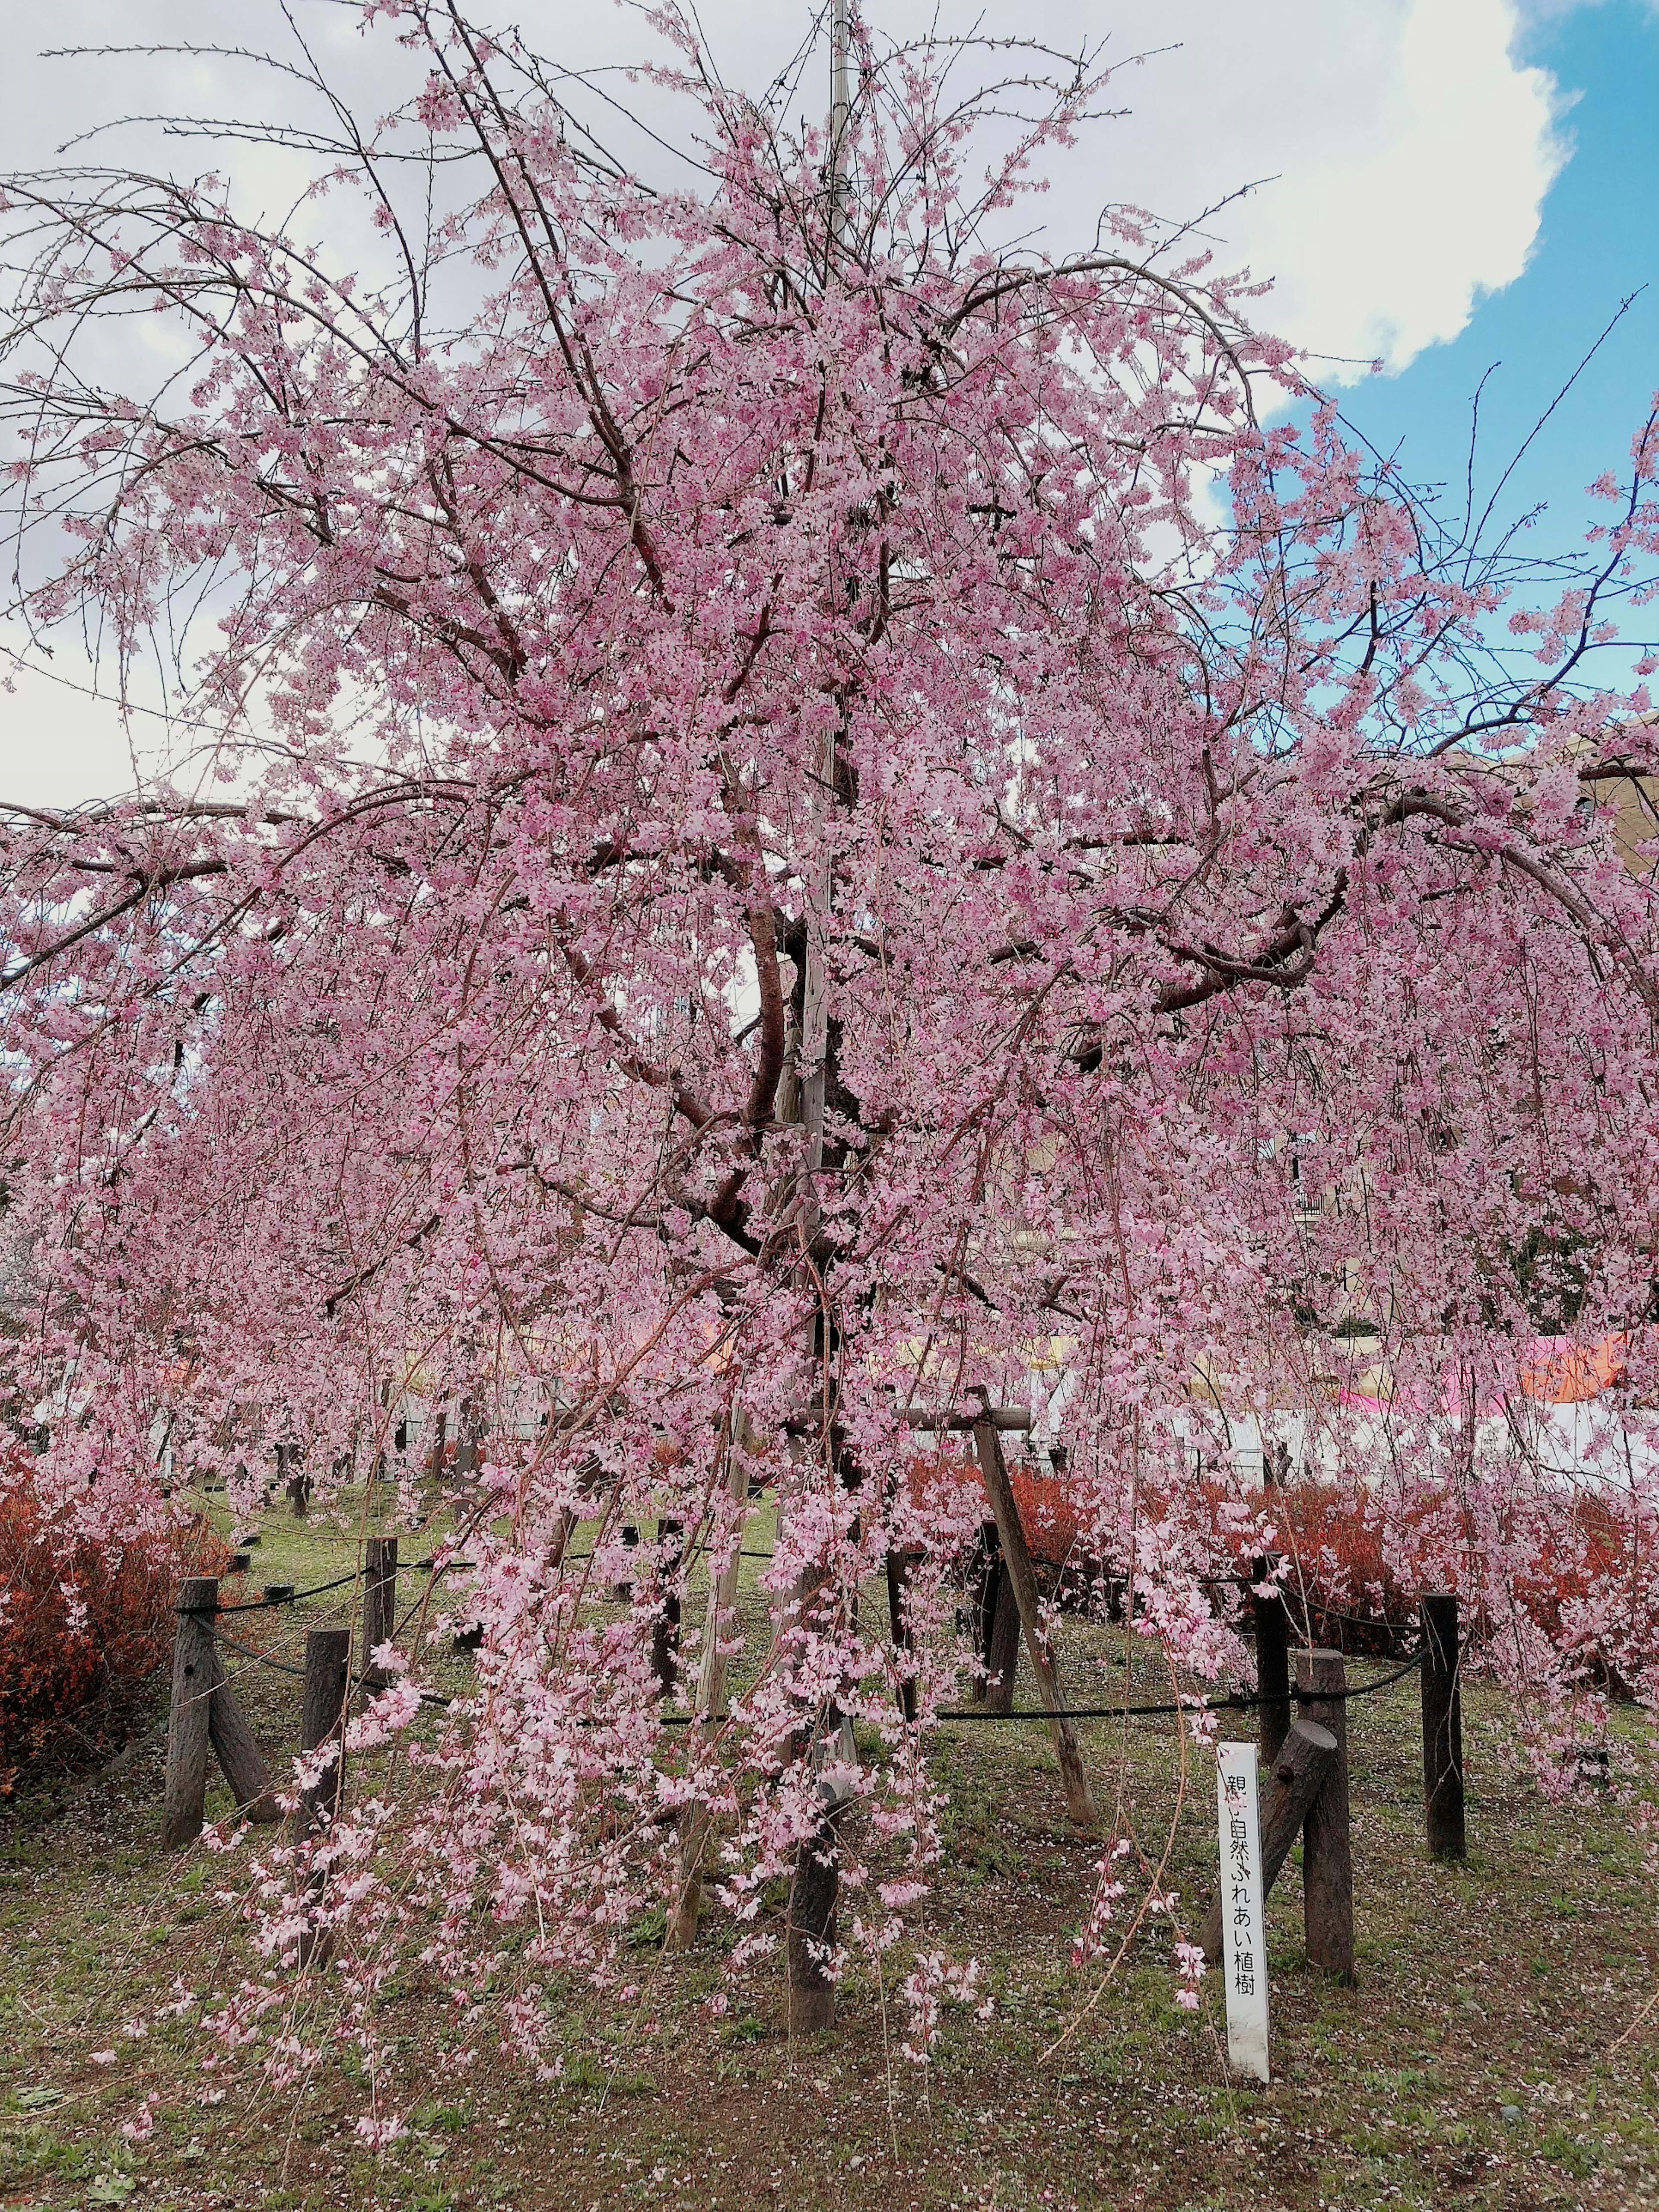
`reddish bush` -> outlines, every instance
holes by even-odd
[[[221,1572],[229,1559],[226,1547],[205,1528],[178,1528],[102,1547],[84,1536],[64,1540],[25,1491],[0,1494],[0,1795],[10,1791],[21,1770],[48,1747],[70,1718],[97,1700],[115,1700],[134,1691],[163,1662],[171,1650],[177,1588],[185,1575]]]
[[[1081,1547],[1082,1525],[1074,1498],[1063,1479],[1045,1474],[1030,1462],[1014,1457],[1008,1462],[1011,1484],[1026,1538],[1036,1564],[1055,1571],[1077,1561]],[[989,1519],[990,1510],[976,1460],[965,1449],[946,1449],[933,1455],[916,1455],[906,1470],[912,1497],[921,1503],[939,1483],[964,1487],[975,1494],[978,1519]]]

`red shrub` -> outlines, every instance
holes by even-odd
[[[9,1791],[21,1768],[48,1747],[65,1721],[96,1699],[132,1692],[163,1662],[171,1650],[177,1588],[185,1575],[221,1572],[229,1559],[225,1547],[206,1529],[179,1528],[104,1547],[84,1536],[67,1538],[48,1522],[27,1492],[0,1494],[0,1795]]]
[[[1081,1547],[1082,1523],[1068,1486],[1060,1477],[1047,1474],[1030,1462],[1016,1458],[1008,1462],[1011,1484],[1026,1540],[1036,1564],[1054,1571],[1076,1563]],[[907,1474],[912,1496],[919,1500],[939,1483],[968,1489],[973,1495],[976,1518],[988,1521],[992,1516],[976,1460],[966,1449],[948,1448],[933,1455],[916,1455],[908,1463]]]

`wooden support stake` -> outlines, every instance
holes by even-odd
[[[908,1612],[908,1583],[921,1554],[911,1550],[889,1551],[886,1560],[890,1631],[898,1674],[898,1702],[902,1718],[914,1723],[917,1713],[917,1698],[914,1664],[915,1638]]]
[[[283,1814],[271,1787],[268,1769],[229,1683],[216,1644],[212,1649],[213,1681],[209,1705],[209,1732],[211,1747],[233,1793],[240,1817],[258,1825],[279,1822]]]
[[[664,1518],[659,1521],[658,1536],[658,1610],[652,1626],[652,1668],[665,1698],[672,1694],[678,1680],[681,1613],[678,1583],[684,1524],[678,1519]]]
[[[211,1623],[217,1607],[218,1584],[216,1577],[185,1578],[179,1589],[171,1686],[162,1838],[164,1849],[181,1849],[195,1842],[201,1833],[204,1810],[210,1710],[216,1658]]]
[[[1059,1760],[1069,1817],[1079,1826],[1094,1826],[1096,1814],[1073,1723],[1063,1714],[1063,1699],[1051,1647],[1042,1626],[1034,1571],[1004,1460],[997,1423],[989,1415],[975,1425],[974,1432],[980,1468],[997,1525],[1003,1560],[1012,1583],[1029,1652],[1047,1710]]]
[[[1276,1593],[1269,1597],[1252,1595],[1259,1695],[1261,1698],[1258,1742],[1262,1771],[1271,1770],[1290,1729],[1291,1718],[1289,1664],[1288,1620],[1283,1598]],[[1254,1563],[1254,1581],[1262,1583],[1271,1577],[1275,1562],[1263,1557]]]
[[[1336,1740],[1329,1730],[1304,1717],[1296,1719],[1279,1749],[1261,1814],[1263,1899],[1267,1895],[1297,1838],[1302,1833],[1306,1816],[1337,1754]],[[1222,1958],[1222,1900],[1218,1894],[1201,1924],[1198,1940],[1207,1963],[1214,1966]]]
[[[362,1647],[362,1702],[366,1704],[375,1691],[385,1688],[392,1677],[371,1662],[372,1651],[392,1639],[395,1626],[398,1544],[395,1536],[368,1537],[365,1548]]]
[[[301,1796],[301,1833],[307,1833],[318,1826],[325,1814],[331,1818],[338,1812],[343,1796],[343,1732],[347,1710],[351,1635],[348,1629],[314,1629],[307,1632],[301,1718],[301,1751],[311,1752],[334,1740],[337,1747],[333,1762]]]
[[[1297,1681],[1304,1717],[1328,1730],[1336,1739],[1336,1755],[1304,1822],[1304,1889],[1306,1949],[1310,1962],[1349,1984],[1354,1979],[1354,1916],[1346,1731],[1346,1670],[1341,1653],[1315,1649],[1297,1655]]]
[[[1461,1706],[1459,1601],[1455,1594],[1423,1595],[1419,1602],[1423,1656],[1420,1668],[1426,1827],[1430,1854],[1438,1860],[1462,1860],[1466,1855],[1465,1796]]]

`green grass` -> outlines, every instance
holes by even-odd
[[[416,2212],[578,2212],[640,2205],[702,2212],[1141,2207],[1168,2212],[1390,2207],[1659,2207],[1659,2006],[1620,2045],[1656,1983],[1655,1900],[1617,1791],[1563,1808],[1546,1804],[1526,1776],[1503,1701],[1477,1687],[1468,1699],[1472,1857],[1460,1869],[1432,1865],[1422,1844],[1418,1708],[1411,1679],[1351,1711],[1359,1984],[1338,1989],[1306,1965],[1294,1862],[1269,1900],[1274,2083],[1249,2091],[1226,2078],[1218,1991],[1207,1984],[1196,2015],[1174,2005],[1166,1927],[1135,1946],[1109,1987],[1070,1965],[1071,1937],[1085,1915],[1096,1847],[1066,1830],[1051,1751],[1038,1728],[943,1726],[929,1755],[949,1797],[945,1863],[918,1941],[982,1965],[996,2011],[985,2025],[951,2013],[934,2065],[915,2069],[884,2043],[882,1998],[867,1962],[853,1966],[831,2037],[791,2045],[775,1963],[728,1987],[721,1979],[719,1929],[689,1959],[663,1958],[656,1914],[635,1922],[629,1971],[647,1995],[618,2021],[570,1993],[552,2000],[561,2075],[542,2084],[489,2051],[462,2078],[444,2061],[442,2002],[410,1972],[389,1989],[375,2025],[391,2049],[381,2100],[409,2116],[410,2135],[376,2159],[352,2133],[365,2097],[360,2065],[331,2063],[296,2107],[272,2096],[252,2070],[207,2069],[195,2028],[153,2018],[179,1978],[205,1996],[242,1971],[240,1923],[221,1902],[218,1862],[159,1854],[161,1744],[55,1819],[25,1802],[0,1853],[0,2203],[70,2208],[128,2203],[159,2212],[381,2205]],[[1212,1797],[1203,1765],[1177,1817],[1170,1726],[1085,1732],[1100,1800],[1122,1799],[1145,1837],[1173,1832],[1169,1879],[1195,1919],[1213,1868]],[[270,1516],[252,1581],[320,1582],[351,1559],[345,1530]],[[1064,1662],[1079,1703],[1124,1685],[1122,1639],[1103,1628],[1066,1624]],[[236,1684],[256,1733],[274,1753],[295,1739],[299,1684],[247,1666]],[[296,1656],[307,1626],[350,1617],[349,1589],[286,1613],[245,1616],[251,1640]],[[752,1629],[763,1626],[762,1563],[744,1561],[742,1606]],[[129,2145],[119,2131],[153,2091],[161,2098],[150,2140]],[[1157,1695],[1155,1654],[1131,1653],[1132,1694]],[[463,1685],[471,1662],[439,1650],[439,1681]]]

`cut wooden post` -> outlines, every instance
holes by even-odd
[[[990,1586],[989,1621],[985,1650],[987,1674],[984,1699],[988,1711],[1006,1713],[1012,1710],[1017,1676],[1021,1627],[1020,1613],[1006,1562],[999,1556]]]
[[[282,1812],[271,1787],[268,1769],[225,1674],[216,1644],[212,1648],[213,1682],[209,1705],[209,1734],[212,1748],[233,1793],[240,1815],[252,1822],[265,1825],[281,1820]]]
[[[1309,1961],[1346,1983],[1354,1978],[1354,1918],[1346,1731],[1346,1668],[1341,1653],[1315,1649],[1297,1656],[1297,1682],[1304,1717],[1328,1730],[1337,1741],[1335,1758],[1307,1814],[1304,1831],[1304,1929]]]
[[[678,1583],[684,1527],[678,1519],[662,1518],[658,1524],[658,1608],[652,1625],[652,1668],[665,1698],[672,1694],[678,1680],[681,1607]]]
[[[1288,1620],[1283,1600],[1276,1589],[1272,1596],[1252,1595],[1260,1707],[1258,1741],[1263,1771],[1270,1771],[1289,1731],[1291,1721],[1289,1662]],[[1260,1557],[1254,1564],[1253,1578],[1258,1584],[1270,1579],[1276,1562]]]
[[[210,1710],[216,1662],[212,1622],[217,1606],[218,1584],[216,1577],[186,1578],[179,1587],[171,1686],[162,1838],[164,1849],[186,1847],[200,1836],[204,1810]]]
[[[911,1549],[889,1550],[885,1564],[890,1609],[890,1624],[898,1677],[897,1692],[900,1711],[906,1722],[914,1722],[917,1712],[914,1633],[908,1613],[908,1584],[921,1555]]]
[[[1004,1460],[996,1421],[988,1414],[973,1425],[981,1471],[996,1522],[1004,1563],[1010,1577],[1029,1652],[1050,1721],[1070,1819],[1079,1826],[1094,1826],[1096,1815],[1074,1729],[1062,1712],[1063,1701],[1051,1646],[1043,1629],[1034,1571]]]
[[[311,1832],[325,1815],[332,1818],[339,1810],[343,1791],[343,1732],[347,1709],[351,1634],[348,1629],[314,1629],[307,1632],[301,1718],[301,1750],[311,1752],[334,1740],[337,1756],[315,1783],[301,1794],[301,1833]]]
[[[386,1687],[391,1678],[385,1669],[374,1666],[370,1656],[375,1649],[392,1641],[395,1628],[398,1542],[395,1536],[370,1537],[366,1541],[363,1593],[362,1672],[362,1701],[366,1704],[374,1692]]]
[[[1265,1899],[1304,1824],[1307,1814],[1337,1755],[1336,1740],[1329,1730],[1304,1717],[1296,1719],[1279,1749],[1260,1815],[1263,1895]],[[1222,1903],[1218,1894],[1200,1926],[1198,1941],[1207,1963],[1216,1965],[1222,1957]]]
[[[749,1498],[748,1462],[740,1446],[747,1439],[747,1424],[738,1409],[726,1449],[726,1487],[734,1517],[729,1547],[716,1573],[711,1574],[696,1695],[696,1708],[702,1727],[726,1716],[728,1660],[720,1645],[729,1631],[738,1589],[743,1527]],[[702,1863],[711,1822],[708,1806],[694,1802],[682,1815],[676,1887],[665,1927],[665,1948],[688,1951],[694,1943],[700,1906]]]
[[[834,2024],[835,1986],[830,1971],[830,1955],[836,1943],[839,1856],[838,1822],[848,1795],[821,1782],[817,1790],[823,1811],[814,1836],[799,1845],[787,1915],[787,2028],[791,2036],[826,2032]]]
[[[1459,1601],[1455,1594],[1425,1595],[1419,1602],[1422,1638],[1421,1686],[1425,1810],[1428,1846],[1432,1857],[1443,1860],[1462,1860],[1466,1855],[1465,1798],[1461,1705]]]

